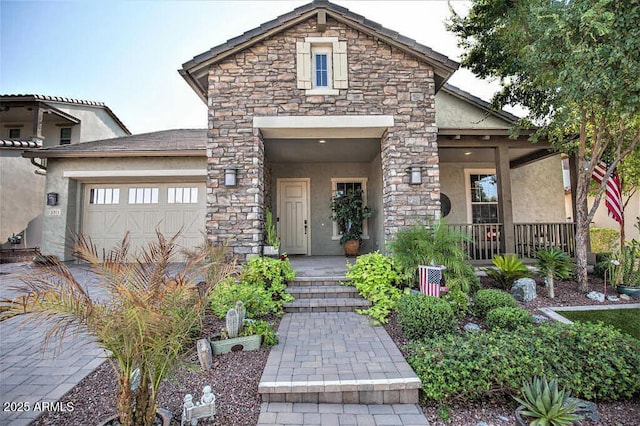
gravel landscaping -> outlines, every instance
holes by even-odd
[[[187,354],[173,373],[169,374],[161,387],[158,402],[159,406],[168,410],[173,414],[172,425],[179,425],[183,398],[186,393],[192,393],[195,399],[199,399],[204,385],[211,385],[216,395],[217,414],[215,422],[202,421],[198,424],[231,425],[253,425],[257,423],[261,400],[256,390],[269,353],[269,348],[256,351],[231,353],[215,357],[215,368],[206,372],[201,372],[195,349]],[[109,363],[107,361],[61,399],[63,403],[72,402],[75,411],[64,413],[47,413],[33,424],[70,426],[95,424],[115,412],[114,404],[116,388],[116,379]],[[432,425],[476,426],[480,422],[497,426],[514,424],[515,403],[502,397],[473,404],[459,404],[452,402],[447,408],[432,404],[423,404],[424,413]],[[576,290],[578,284],[571,282],[556,282],[556,299],[550,300],[545,297],[546,291],[542,285],[542,281],[538,281],[538,298],[522,307],[536,314],[539,307],[589,305],[594,303]],[[631,401],[597,404],[602,420],[601,425],[614,426],[638,426],[640,417],[640,401],[637,397]],[[401,348],[407,340],[393,315],[385,328],[397,345]],[[208,318],[202,334],[207,335],[221,327],[223,322],[215,318]],[[602,291],[602,281],[593,277],[591,289]],[[483,286],[490,286],[490,280],[483,277]],[[584,425],[596,424],[584,421]],[[604,304],[621,304],[609,302]]]

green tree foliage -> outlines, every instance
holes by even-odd
[[[532,140],[545,136],[559,150],[575,156],[578,167],[576,234],[577,277],[582,291],[588,291],[586,264],[588,227],[605,191],[607,179],[600,184],[593,207],[587,211],[586,200],[593,169],[602,160],[607,160],[610,172],[628,155],[634,152],[640,138],[640,41],[640,3],[636,1],[598,0],[573,0],[567,1],[545,0],[476,0],[465,17],[454,13],[449,28],[459,36],[459,45],[465,49],[462,63],[481,77],[499,79],[503,87],[493,100],[496,107],[519,104],[527,108],[530,119],[519,124],[538,126]]]

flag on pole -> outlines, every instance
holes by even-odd
[[[608,215],[622,225],[622,214],[621,181],[616,170],[614,170],[607,182],[605,204],[608,210]],[[599,185],[601,183],[606,175],[607,169],[606,163],[600,162],[594,169],[592,177]]]

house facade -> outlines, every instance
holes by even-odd
[[[433,50],[337,5],[324,1],[314,1],[193,58],[179,72],[208,106],[209,127],[207,146],[207,234],[212,241],[232,241],[234,251],[240,258],[260,254],[265,208],[271,208],[277,220],[282,249],[290,254],[313,255],[341,254],[336,227],[330,220],[329,202],[333,194],[353,188],[364,189],[367,204],[375,213],[365,226],[364,250],[382,249],[399,229],[441,216],[441,196],[447,195],[452,217],[463,225],[488,224],[470,230],[478,244],[470,252],[516,252],[518,229],[515,221],[545,221],[565,225],[560,159],[550,159],[554,173],[539,171],[552,154],[544,144],[531,145],[525,138],[509,139],[507,129],[515,118],[505,113],[491,114],[486,106],[455,89],[443,86],[459,65]],[[225,185],[225,175],[232,175],[234,185]],[[541,205],[532,209],[531,197]],[[437,96],[442,92],[442,105],[438,105]],[[549,238],[536,231],[536,238]],[[527,193],[522,187],[532,185]]]
[[[86,141],[131,134],[126,127],[114,113],[103,103],[56,97],[37,95],[1,95],[0,100],[0,174],[0,248],[8,250],[30,248],[41,246],[42,219],[43,207],[45,203],[45,184],[46,164],[36,161],[32,162],[20,156],[24,150],[75,144]]]

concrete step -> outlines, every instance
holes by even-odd
[[[317,298],[297,299],[292,302],[288,302],[284,304],[284,312],[289,313],[318,312],[354,312],[356,309],[367,308],[371,306],[372,303],[362,298],[348,298]]]
[[[323,277],[296,277],[293,281],[289,281],[287,284],[288,287],[305,287],[336,286],[349,281],[345,276],[327,276]]]
[[[264,402],[277,403],[347,404],[418,404],[421,383],[382,326],[373,327],[369,318],[350,312],[331,313],[299,313],[285,314],[279,326],[280,343],[272,348],[258,388]]]
[[[322,285],[320,286],[303,286],[289,287],[286,291],[293,296],[296,300],[303,299],[339,298],[361,298],[355,287],[338,285]]]

